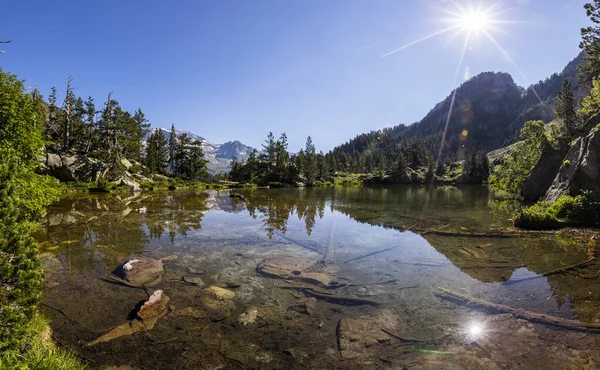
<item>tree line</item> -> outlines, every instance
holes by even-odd
[[[44,132],[47,138],[46,150],[55,153],[80,154],[96,158],[107,164],[109,169],[105,176],[109,178],[115,178],[122,174],[121,160],[125,159],[143,164],[147,175],[158,173],[193,180],[202,180],[206,178],[206,163],[200,142],[193,140],[186,134],[177,135],[173,124],[168,142],[162,130],[154,130],[143,147],[143,141],[150,131],[150,124],[141,108],[132,113],[123,109],[112,93],[108,94],[102,107],[98,107],[91,96],[84,101],[82,97],[76,97],[72,79],[69,75],[67,80],[64,100],[59,101],[56,87],[52,87],[47,103],[36,87],[31,94],[32,99],[44,106]]]

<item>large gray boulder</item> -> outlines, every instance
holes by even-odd
[[[554,149],[549,145],[545,145],[539,160],[526,182],[522,191],[521,194],[526,201],[536,201],[544,196],[552,184],[558,171],[561,167],[564,158],[567,153],[567,150]]]
[[[559,170],[545,196],[545,200],[551,202],[555,201],[562,195],[569,195],[574,196],[578,194],[583,190],[597,190],[600,186],[600,130],[594,128],[587,136],[581,137],[575,143],[569,150]]]
[[[45,157],[40,157],[40,166],[38,171],[43,174],[46,174],[54,177],[61,181],[68,182],[76,181],[87,182],[97,181],[105,170],[105,166],[99,161],[95,159],[80,155],[65,155],[51,153],[47,153]]]

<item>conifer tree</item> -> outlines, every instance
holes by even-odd
[[[306,142],[304,153],[305,157],[304,171],[304,175],[306,179],[308,185],[312,185],[316,179],[317,171],[317,167],[316,150],[314,145],[310,136],[308,136]]]
[[[575,109],[574,96],[571,84],[565,76],[564,81],[555,101],[553,110],[555,118],[563,123],[569,136],[573,136],[577,129],[577,115]]]
[[[584,5],[587,15],[594,24],[593,26],[586,27],[581,29],[582,40],[579,46],[584,52],[583,60],[584,62],[579,66],[580,72],[578,77],[581,84],[588,88],[591,88],[593,80],[600,78],[600,0],[593,0],[593,1]]]
[[[177,165],[176,162],[177,140],[178,139],[176,133],[175,128],[173,123],[171,129],[170,133],[168,145],[169,145],[168,150],[169,161],[168,163],[169,171],[174,171]]]
[[[64,119],[62,127],[61,126],[62,145],[63,150],[65,151],[70,149],[70,142],[72,130],[73,122],[74,110],[74,106],[76,101],[72,85],[72,78],[69,74],[67,81],[66,93],[65,98],[63,104],[64,115]]]
[[[83,104],[85,104],[86,126],[86,144],[83,151],[86,155],[90,151],[92,143],[94,139],[94,134],[97,129],[95,119],[97,113],[93,99],[90,95],[87,101]]]

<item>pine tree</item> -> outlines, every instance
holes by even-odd
[[[403,174],[406,168],[406,165],[403,153],[401,152],[400,151],[397,157],[396,163],[396,167],[397,171],[399,174]]]
[[[97,130],[95,119],[97,113],[93,99],[90,95],[85,103],[86,124],[86,144],[84,150],[85,155],[90,151],[92,143],[94,139],[94,135],[96,128]]]
[[[555,101],[553,110],[555,118],[563,123],[569,135],[572,136],[576,133],[577,127],[577,115],[575,109],[574,96],[571,84],[565,76],[564,81]]]
[[[324,152],[319,152],[319,154],[317,154],[317,165],[318,173],[317,177],[322,180],[325,180],[330,175],[329,172],[329,167],[324,154],[322,153]]]
[[[581,84],[589,88],[591,88],[593,80],[600,78],[600,0],[593,0],[593,1],[584,5],[587,15],[595,25],[587,27],[581,29],[582,40],[579,46],[584,52],[583,60],[584,62],[579,66],[580,72],[578,77]]]
[[[306,143],[304,154],[305,156],[304,175],[309,186],[313,184],[316,179],[317,172],[317,168],[316,151],[315,147],[310,136],[308,136]]]
[[[56,105],[57,101],[57,90],[55,86],[51,87],[51,92],[48,98],[49,107],[48,118],[46,124],[46,132],[50,140],[57,140],[60,136],[60,127],[58,119],[59,114],[59,110]]]
[[[75,102],[74,109],[73,121],[72,138],[72,142],[71,146],[75,148],[79,152],[83,152],[85,145],[86,130],[85,129],[85,118],[86,112],[83,99],[79,96]]]
[[[62,127],[61,126],[62,146],[63,150],[66,151],[70,149],[70,145],[71,135],[73,129],[73,125],[74,107],[76,101],[72,85],[72,78],[69,74],[67,81],[66,93],[65,98],[63,104],[64,115],[64,119]]]
[[[206,166],[206,161],[204,158],[204,154],[201,146],[201,142],[195,139],[191,144],[189,153],[188,164],[188,168],[187,177],[191,180],[203,180],[207,177]]]
[[[287,151],[288,146],[287,139],[287,135],[284,133],[282,133],[279,139],[276,143],[276,164],[275,175],[278,180],[276,180],[281,182],[288,181],[287,176],[287,167],[289,164],[289,155]]]
[[[126,129],[129,139],[130,139],[128,147],[128,159],[132,159],[137,161],[141,161],[141,141],[146,135],[150,128],[150,124],[144,113],[138,108],[134,114],[133,118],[129,122],[127,130]]]
[[[183,133],[177,137],[175,149],[174,157],[171,161],[171,171],[175,176],[184,177],[188,174],[189,170],[189,155],[191,140],[187,133]],[[169,148],[171,144],[171,141],[169,141]]]
[[[167,174],[168,160],[168,154],[169,156],[167,144],[168,144],[166,137],[161,129],[157,129],[155,135],[156,135],[155,140],[155,148],[156,168],[156,172],[163,174]]]
[[[272,180],[272,175],[275,167],[276,161],[276,147],[275,143],[274,136],[270,131],[264,144],[262,144],[263,152],[261,155],[261,159],[265,160],[267,167],[267,176],[269,180]]]
[[[169,162],[168,168],[169,166],[169,171],[174,171],[177,165],[176,161],[177,139],[175,128],[173,123],[171,129],[170,133],[168,145],[169,145],[168,153],[169,157]]]

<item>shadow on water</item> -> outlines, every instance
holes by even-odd
[[[261,189],[233,192],[152,192],[127,197],[106,195],[66,197],[51,207],[37,236],[46,270],[46,303],[58,344],[75,350],[95,369],[119,364],[139,368],[419,368],[538,368],[551,361],[560,368],[597,368],[600,363],[600,335],[520,319],[501,310],[474,305],[447,295],[440,287],[495,304],[590,323],[600,323],[600,266],[594,259],[596,252],[591,230],[567,230],[550,234],[529,234],[513,230],[498,196],[482,187],[438,187],[397,186],[377,188]],[[91,346],[84,345],[135,317],[136,308],[157,288],[169,297],[169,311],[153,328]],[[144,290],[105,282],[126,261],[143,257],[162,262],[160,283]],[[218,288],[236,293],[234,299],[217,296]]]

